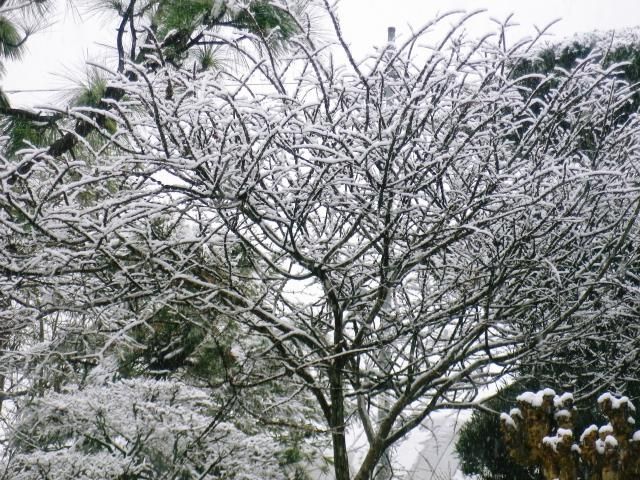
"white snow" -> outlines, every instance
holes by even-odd
[[[542,406],[545,397],[554,397],[554,404],[556,395],[554,389],[546,388],[542,390],[535,393],[529,391],[521,393],[516,399],[517,401],[530,404],[533,407],[538,407]]]
[[[562,407],[566,406],[574,401],[573,395],[568,392],[566,392],[554,398],[554,406],[558,407]]]
[[[605,446],[612,448],[614,448],[618,447],[618,443],[617,439],[613,436],[611,435],[607,435],[604,440]]]
[[[585,429],[580,438],[580,442],[583,442],[585,438],[593,432],[597,432],[598,431],[598,427],[595,425],[593,424],[591,425]]]
[[[514,417],[516,416],[522,418],[522,413],[520,409],[518,408],[512,408],[509,413],[509,416],[513,418]]]
[[[601,435],[604,434],[609,434],[614,432],[613,427],[610,423],[605,425],[604,425],[599,428],[599,432]]]
[[[567,407],[571,405],[574,399],[572,394],[567,392],[557,395],[553,389],[549,388],[546,388],[535,393],[530,391],[524,392],[517,397],[516,398],[517,401],[527,403],[534,407],[538,407],[542,406],[545,397],[553,397],[553,403],[556,408]],[[570,412],[564,409],[556,415],[561,415],[569,416]],[[565,412],[567,413],[560,413]]]
[[[548,446],[554,450],[552,451],[557,451],[557,444],[561,439],[556,436],[545,436],[542,441],[543,445]]]
[[[559,428],[554,436],[548,436],[544,437],[542,441],[544,445],[551,447],[553,451],[557,451],[557,447],[560,442],[562,442],[565,437],[573,438],[573,434],[572,430],[568,429]]]
[[[501,413],[500,416],[500,420],[511,427],[517,430],[517,426],[511,415],[505,413]]]
[[[635,407],[627,396],[623,396],[619,398],[612,394],[607,392],[599,396],[597,401],[599,405],[603,403],[608,400],[610,401],[613,409],[619,409],[626,404],[630,410],[635,412]]]

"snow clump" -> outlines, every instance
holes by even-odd
[[[521,394],[516,398],[517,401],[530,404],[533,407],[541,407],[543,403],[545,397],[551,396],[554,397],[554,404],[555,400],[556,394],[554,390],[549,388],[544,389],[535,393],[528,391]]]
[[[612,393],[607,392],[599,396],[597,400],[598,405],[601,405],[608,400],[610,403],[612,409],[620,409],[626,404],[631,411],[635,412],[635,407],[627,396],[623,396],[618,398],[611,394]]]

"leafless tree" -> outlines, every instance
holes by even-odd
[[[597,329],[598,303],[628,281],[619,269],[636,261],[640,124],[635,116],[616,123],[616,114],[635,91],[615,76],[616,65],[603,69],[594,53],[570,70],[527,76],[515,75],[519,60],[531,54],[536,38],[507,46],[503,30],[474,42],[459,34],[469,14],[446,14],[407,38],[391,52],[387,48],[362,63],[355,62],[332,14],[338,46],[318,46],[308,37],[280,64],[244,54],[247,66],[236,75],[223,71],[200,73],[167,66],[150,72],[133,63],[111,85],[127,93],[105,115],[118,126],[114,130],[93,122],[116,154],[93,150],[84,158],[55,158],[37,150],[24,152],[23,162],[38,154],[40,161],[10,188],[6,182],[20,166],[4,163],[1,222],[24,247],[2,246],[3,288],[17,315],[33,318],[63,312],[66,318],[88,315],[111,342],[126,341],[128,331],[164,305],[187,305],[203,322],[221,315],[233,318],[258,340],[236,356],[230,381],[238,390],[255,388],[266,381],[293,380],[299,391],[314,395],[332,441],[335,478],[372,479],[385,452],[436,410],[477,406],[483,388],[509,375],[520,358],[552,352],[558,344],[591,336]],[[346,432],[353,427],[365,430],[369,448],[359,465],[349,465]],[[91,123],[87,110],[77,109],[75,117]],[[40,293],[25,301],[26,284]],[[279,401],[295,401],[296,391]],[[333,59],[337,51],[344,64]]]

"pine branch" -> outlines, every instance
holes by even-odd
[[[82,120],[77,121],[73,132],[68,132],[52,143],[44,153],[37,155],[31,160],[24,162],[8,180],[9,185],[15,184],[19,176],[27,175],[35,163],[45,157],[57,158],[69,152],[80,142],[80,138],[84,138],[96,130],[96,126],[103,127],[106,119],[98,112],[92,112],[88,114],[93,122]],[[262,19],[267,25],[262,25],[251,8],[230,22],[224,20],[226,13],[225,8],[213,18],[205,17],[202,21],[203,26],[210,28],[226,26],[242,30],[251,31],[255,30],[260,34],[265,27],[273,27],[273,23],[277,21],[283,24],[290,23],[293,18],[290,13],[275,6],[260,2],[260,8],[271,7],[278,14],[274,17],[262,14]],[[179,59],[194,46],[202,44],[203,31],[191,38],[191,32],[179,30],[163,40],[159,47],[164,52],[171,52],[166,55],[168,63],[178,68],[180,64]],[[136,0],[130,0],[129,5],[122,15],[122,20],[119,26],[117,35],[118,73],[124,73],[125,65],[123,37],[128,24],[135,43],[135,32],[132,25]],[[0,109],[0,113],[31,121],[53,123],[63,118],[63,114],[56,114],[44,117],[42,114],[18,109],[7,108]],[[107,86],[103,99],[97,107],[108,112],[112,107],[112,101],[119,101],[124,95],[124,90]],[[137,56],[132,50],[131,60],[139,64],[144,63],[147,59],[143,49]],[[128,75],[131,80],[135,80],[136,75],[132,73]],[[292,27],[288,27],[288,36],[293,33]],[[205,42],[210,45],[222,42]]]
[[[63,118],[63,115],[58,113],[54,114],[44,114],[41,112],[37,112],[29,110],[10,107],[0,107],[0,115],[5,115],[17,119],[40,123],[51,124],[56,122]]]

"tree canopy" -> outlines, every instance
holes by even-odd
[[[601,421],[602,417],[592,400],[603,392],[611,391],[637,398],[640,393],[635,343],[637,337],[635,321],[638,307],[637,287],[633,287],[637,269],[636,263],[630,263],[618,272],[618,277],[627,276],[628,280],[619,283],[617,278],[611,280],[619,286],[610,290],[610,294],[599,298],[600,317],[596,336],[568,338],[562,347],[548,353],[543,363],[536,354],[524,358],[518,368],[512,384],[499,393],[496,399],[486,405],[495,412],[503,411],[514,403],[517,395],[524,389],[541,389],[547,387],[575,392],[578,410],[575,419],[577,429],[581,431],[589,425]],[[522,60],[518,68],[521,73],[548,73],[560,68],[569,70],[595,49],[602,52],[600,60],[603,66],[622,61],[619,76],[634,85],[640,78],[638,69],[640,40],[635,30],[623,32],[611,32],[581,35],[559,44],[543,46],[529,58]],[[510,459],[502,440],[498,414],[477,410],[469,423],[463,426],[456,448],[464,471],[488,479],[511,478],[541,478],[541,471],[535,472],[531,467],[527,470]],[[624,122],[638,110],[638,97],[635,93],[630,102],[620,110],[614,121]],[[489,439],[494,446],[486,449],[477,449],[478,439]]]

